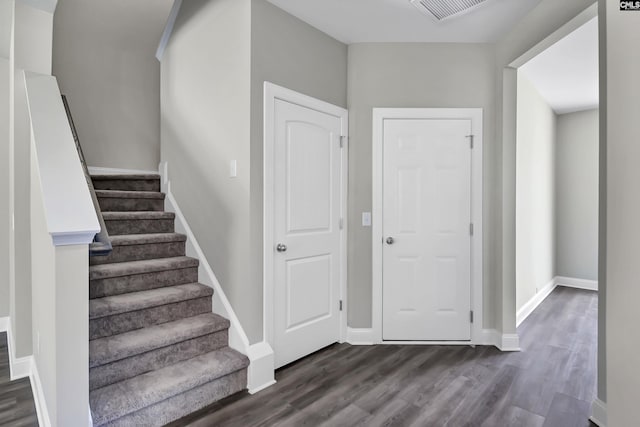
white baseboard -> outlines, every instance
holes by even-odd
[[[516,317],[516,327],[520,326],[521,323],[543,302],[553,291],[557,287],[557,282],[555,278],[546,285],[541,289],[517,312]]]
[[[248,388],[255,393],[275,383],[274,372],[273,351],[269,345],[263,342],[250,345],[249,340],[222,287],[206,258],[195,236],[171,191],[171,185],[168,175],[168,166],[166,162],[160,164],[159,169],[161,180],[162,191],[166,194],[165,205],[167,211],[175,213],[175,222],[176,232],[181,233],[187,236],[186,247],[186,255],[199,260],[199,282],[214,289],[213,298],[213,312],[222,316],[230,321],[229,336],[229,346],[250,358],[250,365],[248,371]]]
[[[137,175],[158,174],[158,171],[148,170],[123,169],[99,167],[88,166],[88,168],[90,175]]]
[[[12,334],[11,322],[10,318],[5,318],[5,328],[7,335],[7,341],[9,357],[10,379],[12,381],[24,378],[29,377],[31,369],[31,356],[16,358],[15,353],[15,345],[14,338]]]
[[[31,371],[30,376],[32,392],[35,404],[39,426],[42,427],[51,427],[51,420],[49,414],[39,373],[35,359],[31,356]]]
[[[555,279],[557,285],[559,286],[570,287],[580,289],[596,291],[598,290],[598,282],[593,280],[582,279],[566,277],[562,276],[557,276]]]
[[[264,341],[250,346],[247,355],[251,361],[248,370],[248,382],[247,387],[250,394],[254,394],[276,383],[274,376],[274,368],[275,364],[274,357],[274,351],[268,343]]]
[[[0,333],[3,332],[8,332],[9,326],[9,318],[7,317],[0,317]]]
[[[347,333],[346,342],[352,345],[374,345],[373,332],[372,328],[353,328],[347,327]]]
[[[518,334],[502,334],[500,340],[500,344],[498,347],[501,351],[506,352],[517,352],[521,351],[519,344],[519,338]]]
[[[595,399],[592,405],[592,414],[590,420],[595,424],[600,427],[607,427],[607,408],[606,403],[599,399]]]

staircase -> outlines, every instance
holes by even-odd
[[[159,175],[99,175],[92,179],[113,247],[111,255],[90,258],[89,346],[90,372],[90,403],[94,426],[161,426],[246,388],[248,358],[228,347],[229,320],[212,313],[212,289],[198,283],[198,260],[185,256],[185,236],[174,232],[175,214],[164,211],[164,194],[160,192]]]

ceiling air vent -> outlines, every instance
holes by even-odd
[[[454,16],[470,10],[485,2],[485,0],[411,0],[412,4],[424,13],[440,21],[450,18]]]

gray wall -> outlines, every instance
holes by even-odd
[[[618,2],[602,1],[606,6],[606,12],[604,29],[606,36],[606,71],[603,77],[607,83],[604,88],[605,99],[601,100],[602,124],[606,130],[605,144],[607,149],[606,240],[606,294],[607,404],[608,426],[629,426],[637,424],[638,403],[637,394],[640,387],[640,371],[637,366],[640,343],[637,339],[638,308],[637,303],[640,299],[640,287],[638,283],[640,243],[640,230],[637,226],[640,207],[640,194],[637,185],[640,180],[639,158],[640,110],[640,87],[637,83],[637,78],[640,73],[640,56],[632,54],[640,42],[640,17],[637,12],[620,11]]]
[[[251,279],[256,297],[252,304],[252,309],[256,316],[262,313],[263,253],[263,84],[267,81],[345,108],[347,104],[347,46],[321,32],[264,0],[253,0],[251,14],[251,205]],[[258,339],[262,334],[252,333],[251,339]]]
[[[517,82],[514,69],[509,67],[511,63],[561,27],[595,2],[594,0],[567,0],[560,2],[553,0],[541,0],[539,4],[496,44],[496,93],[496,149],[494,165],[501,170],[493,184],[500,189],[495,203],[499,206],[495,218],[496,222],[494,256],[499,260],[496,266],[497,288],[497,328],[505,334],[515,333],[516,297],[516,253],[515,249],[516,243],[515,199],[516,195],[516,101]]]
[[[347,47],[263,0],[217,0],[184,2],[162,62],[162,161],[169,162],[169,175],[173,192],[251,342],[262,340],[262,267],[263,87],[264,81],[269,81],[341,106],[346,106],[346,85]],[[230,160],[238,161],[238,178],[228,178]]]
[[[173,0],[137,0],[133,2],[125,0],[59,0],[54,19],[53,73],[58,79],[61,89],[68,97],[88,165],[106,167],[151,170],[157,170],[160,154],[160,65],[155,55]]]
[[[11,30],[13,19],[13,11],[12,0],[0,0],[0,202],[0,249],[0,318],[9,316],[10,284],[10,237],[11,217],[9,204],[10,190],[9,168],[10,164],[9,143],[10,109],[10,54]]]
[[[188,0],[183,3],[173,31],[173,35],[165,50],[161,70],[161,117],[162,141],[161,160],[168,162],[171,190],[177,201],[244,328],[253,339],[261,337],[262,328],[260,295],[250,278],[246,255],[250,250],[249,234],[250,166],[250,37],[251,31],[250,0]],[[229,164],[230,160],[237,160],[238,177],[229,178]]]
[[[556,173],[556,275],[560,276],[598,281],[598,187],[599,113],[598,109],[560,115],[557,122]]]
[[[24,76],[24,71],[31,71],[43,74],[51,74],[51,55],[53,15],[20,2],[15,3],[14,58],[15,72],[13,86],[14,116],[13,194],[14,198],[13,211],[15,218],[14,247],[10,248],[15,263],[14,276],[10,283],[11,291],[10,312],[12,332],[15,344],[15,357],[29,356],[32,352],[32,314],[31,261],[30,186],[30,121],[28,112]]]
[[[523,72],[518,72],[516,175],[516,307],[518,311],[543,288],[553,280],[556,268],[555,243],[556,229],[555,182],[556,115]]]
[[[348,98],[350,116],[349,209],[349,326],[365,328],[371,327],[372,263],[371,228],[361,226],[361,212],[371,212],[372,204],[372,107],[480,107],[484,109],[484,243],[484,277],[485,327],[493,327],[494,297],[497,279],[494,267],[498,261],[495,257],[495,208],[497,169],[494,138],[495,130],[495,76],[494,49],[492,45],[476,44],[369,43],[349,45]]]

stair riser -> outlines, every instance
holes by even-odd
[[[101,210],[105,212],[119,212],[142,211],[164,211],[164,199],[146,198],[128,198],[106,197],[102,197],[98,196],[98,200]]]
[[[90,340],[100,338],[107,337],[143,328],[197,315],[211,312],[212,308],[211,296],[159,306],[151,308],[89,320],[89,334]]]
[[[103,279],[90,280],[90,290],[89,288],[90,299],[100,298],[110,296],[119,295],[131,292],[135,292],[171,286],[198,282],[198,267],[187,268],[157,272],[147,273]]]
[[[110,423],[104,423],[101,419],[94,418],[94,426],[98,427],[102,426],[115,427],[146,426],[146,427],[163,426],[211,404],[226,397],[246,389],[247,379],[247,370],[243,369],[173,397],[120,418]]]
[[[177,257],[185,255],[185,241],[180,242],[152,243],[137,245],[114,246],[112,253],[108,256],[90,258],[90,265],[95,265],[130,261],[145,260],[163,258]]]
[[[226,329],[215,333],[192,339],[121,360],[90,369],[89,377],[90,383],[90,390],[92,390],[122,381],[150,371],[162,368],[227,346],[228,338],[228,332]]]
[[[152,220],[146,219],[148,220],[105,220],[105,222],[108,232],[111,236],[121,235],[136,234],[172,233],[174,232],[174,219],[164,219]]]
[[[119,180],[111,179],[95,179],[94,177],[93,182],[94,188],[97,190],[107,190],[130,191],[160,191],[160,179],[155,179],[144,180],[140,179],[131,180],[125,179]]]

